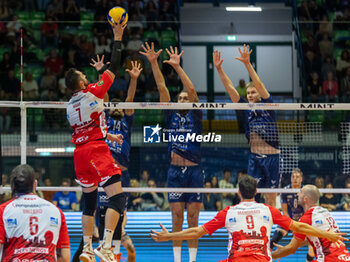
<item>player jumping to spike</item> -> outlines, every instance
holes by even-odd
[[[101,78],[97,83],[89,84],[84,74],[76,69],[69,69],[66,76],[66,86],[74,91],[74,93],[68,104],[67,111],[67,117],[70,124],[73,129],[72,142],[77,145],[74,154],[74,163],[77,181],[82,187],[84,201],[82,221],[84,244],[84,248],[80,258],[83,262],[95,262],[94,252],[100,258],[107,262],[116,262],[111,245],[113,234],[118,222],[120,215],[124,213],[126,198],[122,191],[120,179],[121,175],[121,171],[119,167],[115,162],[105,141],[106,138],[121,144],[122,142],[122,135],[118,135],[108,134],[104,110],[103,99],[114,80],[115,74],[119,71],[121,58],[121,40],[125,26],[118,24],[113,26],[114,38],[113,49],[109,69],[103,73]],[[94,213],[96,209],[97,201],[97,187],[99,183],[101,185],[108,196],[109,202],[105,220],[104,238],[102,243],[98,248],[93,251],[92,246],[92,238],[94,219]]]

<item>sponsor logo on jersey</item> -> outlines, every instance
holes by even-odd
[[[50,217],[50,223],[51,225],[58,226],[58,218],[52,217]]]
[[[268,216],[263,216],[263,221],[266,223],[268,223],[270,219],[270,217]]]
[[[84,142],[85,141],[90,137],[88,136],[83,136],[76,139],[77,144],[78,143]]]
[[[99,81],[97,84],[98,86],[102,86],[104,84],[103,80]]]
[[[338,259],[344,261],[350,261],[350,256],[347,254],[342,254],[338,256]]]
[[[323,224],[322,220],[317,220],[316,219],[315,224]]]
[[[12,228],[17,227],[17,219],[15,218],[13,219],[9,218],[11,219],[7,219],[6,222],[8,228]]]
[[[237,221],[235,217],[233,218],[229,218],[229,223],[236,223]]]
[[[90,107],[94,107],[93,106],[98,104],[98,102],[96,100],[89,104]]]

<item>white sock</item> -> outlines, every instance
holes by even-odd
[[[120,250],[121,240],[113,240],[112,243],[113,246],[115,247],[113,251],[115,255],[116,254],[119,254],[120,252]]]
[[[111,246],[111,245],[114,232],[113,230],[107,229],[105,227],[104,231],[103,246],[103,247],[107,249],[112,247]]]
[[[181,262],[181,246],[173,246],[174,262]]]
[[[189,262],[196,262],[197,248],[189,248]]]
[[[84,246],[89,245],[91,248],[92,246],[92,236],[83,236],[83,238]]]

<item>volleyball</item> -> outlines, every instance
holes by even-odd
[[[125,25],[123,24],[127,23],[128,19],[128,14],[124,8],[118,6],[111,8],[107,16],[108,21],[113,27],[113,24],[116,24],[119,19],[121,24]]]

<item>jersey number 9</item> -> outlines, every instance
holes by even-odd
[[[248,215],[247,217],[246,215],[247,228],[250,229],[254,229],[254,220],[252,215]]]

